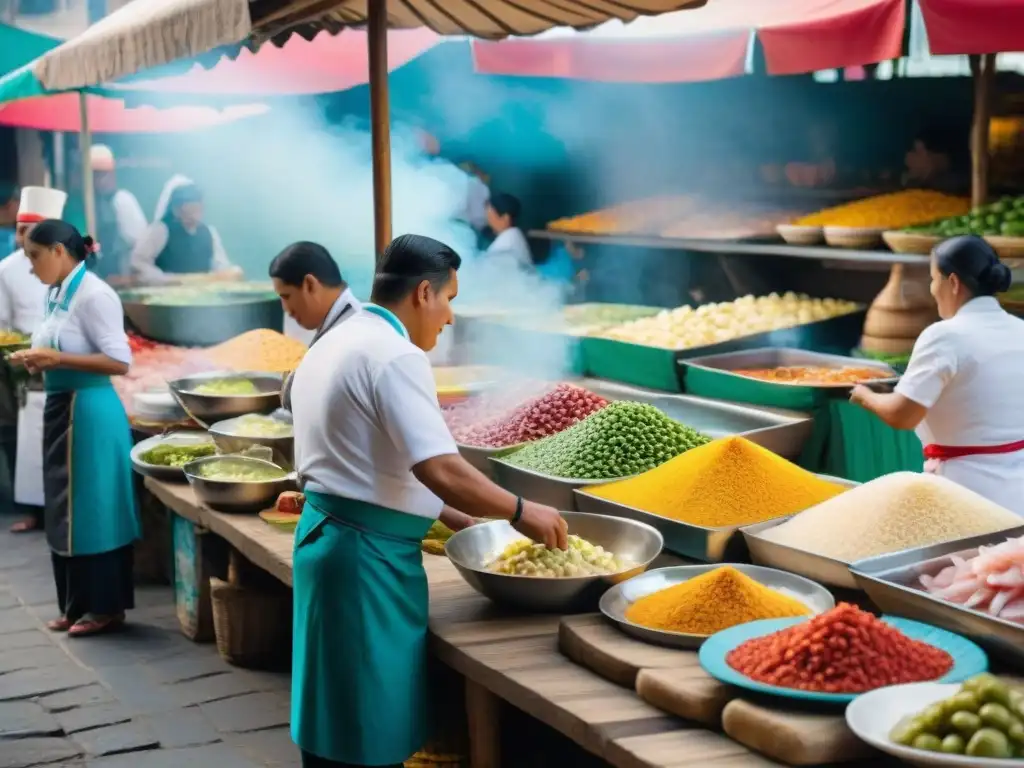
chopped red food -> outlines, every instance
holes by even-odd
[[[860,693],[891,685],[935,680],[946,674],[953,667],[953,659],[947,652],[923,642],[911,639],[894,627],[848,603],[840,603],[836,608],[790,628],[745,642],[729,653],[726,660],[732,668],[756,681],[779,687],[827,693]]]

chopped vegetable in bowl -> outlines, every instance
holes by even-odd
[[[196,474],[207,480],[227,482],[264,482],[284,479],[288,476],[287,472],[279,467],[266,463],[244,462],[228,460],[212,461],[201,465]]]
[[[281,420],[268,416],[256,414],[250,414],[238,418],[230,428],[230,434],[240,437],[251,438],[285,438],[294,436],[293,426]]]
[[[489,570],[499,574],[550,578],[593,576],[615,574],[628,567],[612,553],[575,535],[568,535],[568,550],[549,549],[542,544],[525,539],[510,543],[489,566]]]
[[[182,444],[166,443],[145,451],[140,457],[143,462],[153,465],[179,468],[190,462],[203,457],[215,455],[215,445],[211,442],[195,444]]]
[[[224,379],[215,379],[196,385],[192,391],[196,394],[212,396],[244,396],[261,394],[255,383],[248,379],[237,378],[226,378]]]

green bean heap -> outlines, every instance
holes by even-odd
[[[643,473],[688,450],[710,442],[710,438],[668,417],[652,405],[620,400],[589,416],[579,423],[557,434],[526,445],[504,458],[509,463],[556,477],[575,479],[607,479],[624,477]]]

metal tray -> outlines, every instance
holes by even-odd
[[[237,296],[240,300],[236,302],[229,301],[192,305],[164,305],[147,303],[143,292],[125,291],[120,294],[126,317],[131,325],[144,337],[160,342],[177,346],[200,347],[216,345],[249,331],[264,328],[281,331],[284,317],[281,302],[276,298],[262,298],[248,293],[226,290],[219,297],[231,298]]]
[[[1024,536],[1024,525],[1003,531],[899,552],[858,561],[850,566],[850,572],[858,585],[879,608],[885,612],[929,623],[971,638],[1008,663],[1019,669],[1024,668],[1024,624],[993,617],[981,612],[941,600],[916,587],[921,575],[934,575],[950,563],[953,555],[968,557],[975,555],[979,546],[998,544],[1009,538]]]
[[[683,369],[693,368],[714,371],[718,373],[744,379],[752,378],[733,373],[737,370],[797,366],[835,368],[852,367],[877,369],[883,377],[871,381],[871,385],[894,384],[900,377],[890,366],[883,363],[864,359],[789,348],[761,348],[683,359],[678,362]],[[854,384],[795,384],[753,379],[763,384],[788,388],[798,387],[816,390],[851,390]]]
[[[645,523],[657,529],[663,535],[665,550],[706,563],[747,560],[750,556],[743,538],[737,534],[743,526],[704,527],[668,518],[595,496],[588,493],[582,488],[575,490],[575,508],[579,511],[626,518]],[[847,487],[857,486],[855,482],[826,475],[818,475],[822,479]]]
[[[500,455],[489,459],[496,483],[510,492],[527,500],[551,506],[562,511],[576,511],[574,490],[588,486],[603,484],[627,478],[614,478],[593,480],[587,479],[571,479],[555,477],[507,463]]]
[[[192,445],[215,442],[208,433],[195,431],[181,431],[153,436],[140,441],[134,445],[130,453],[131,462],[135,471],[144,476],[167,482],[186,482],[186,477],[182,467],[177,468],[146,463],[141,458],[142,454],[155,447],[172,442],[183,445]]]
[[[603,595],[599,604],[600,611],[622,631],[644,642],[688,649],[698,649],[708,636],[653,629],[631,622],[624,615],[631,604],[640,598],[694,578],[721,567],[717,565],[693,565],[662,568],[648,571],[614,586]],[[764,585],[802,602],[815,614],[826,612],[835,606],[835,600],[828,590],[808,579],[775,569],[743,564],[729,564],[735,569]]]
[[[762,523],[740,528],[751,558],[755,563],[766,566],[780,568],[830,586],[856,590],[860,588],[850,571],[850,563],[811,553],[761,538],[759,533],[782,524],[795,516],[788,516]]]

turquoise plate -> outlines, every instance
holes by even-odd
[[[843,694],[816,692],[779,687],[756,681],[730,667],[726,660],[728,654],[746,641],[777,632],[808,620],[804,618],[788,618],[763,620],[735,626],[717,633],[706,640],[699,651],[699,662],[707,673],[722,682],[755,692],[799,700],[843,704],[849,703],[860,694]],[[954,665],[946,675],[937,680],[927,682],[948,683],[960,682],[988,670],[987,657],[983,650],[970,640],[942,629],[903,618],[884,616],[883,620],[909,637],[944,650],[952,656]]]

